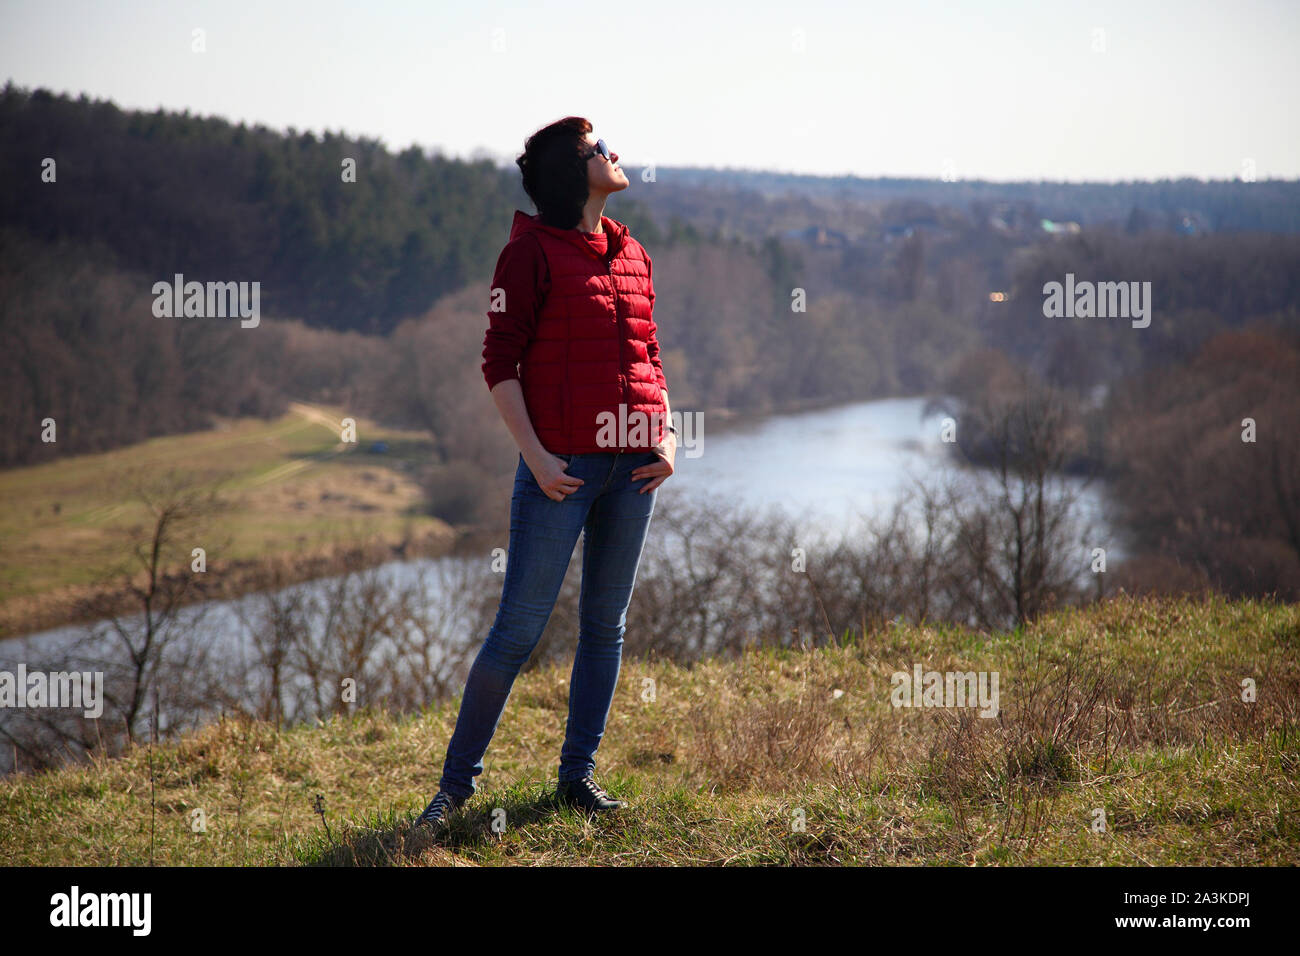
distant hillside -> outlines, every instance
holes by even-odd
[[[1148,182],[996,182],[958,178],[950,182],[942,181],[939,169],[932,179],[842,176],[823,176],[726,169],[671,168],[662,173],[676,187],[707,193],[746,191],[769,200],[797,196],[822,205],[877,206],[906,199],[964,210],[998,204],[1032,204],[1040,218],[1077,222],[1085,226],[1138,223],[1186,229],[1185,218],[1194,222],[1200,231],[1221,232],[1256,231],[1278,233],[1300,233],[1300,180],[1262,180],[1258,181],[1177,179]]]
[[[168,281],[177,272],[202,281],[260,281],[263,314],[301,318],[310,325],[375,333],[388,333],[401,318],[421,314],[442,296],[489,277],[516,207],[531,210],[516,169],[500,170],[488,161],[466,162],[410,148],[394,155],[380,141],[270,129],[178,113],[123,111],[110,102],[25,91],[8,84],[0,96],[0,174],[10,186],[0,193],[0,227],[43,241],[72,241],[121,270]],[[57,181],[42,182],[44,159],[56,160]],[[343,181],[344,160],[355,160],[355,182]]]
[[[0,173],[11,187],[0,193],[0,229],[34,240],[70,242],[106,265],[158,281],[180,273],[206,281],[260,280],[264,315],[300,318],[309,325],[384,335],[405,317],[423,314],[437,299],[488,277],[516,207],[532,210],[512,163],[500,168],[487,159],[469,162],[411,148],[393,154],[378,140],[275,130],[182,113],[121,110],[109,101],[24,90],[9,83],[0,94]],[[609,210],[650,245],[717,234],[758,242],[810,228],[842,230],[852,239],[886,234],[933,220],[935,208],[957,210],[978,226],[1010,220],[1030,239],[1043,219],[1171,232],[1300,232],[1300,182],[1009,183],[793,175],[751,171],[660,167],[652,184],[635,180],[631,191],[612,200]],[[42,182],[44,160],[54,159],[57,182]],[[344,161],[355,160],[355,182],[343,181]]]

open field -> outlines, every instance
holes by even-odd
[[[170,473],[200,489],[215,491],[219,504],[204,540],[210,562],[248,566],[272,558],[320,551],[360,543],[446,540],[453,534],[444,521],[421,513],[421,491],[412,471],[430,453],[427,437],[418,432],[401,432],[358,421],[356,443],[339,442],[340,410],[296,403],[278,420],[242,419],[221,421],[210,431],[160,438],[113,451],[0,472],[0,612],[0,638],[67,622],[74,601],[122,580],[113,572],[152,525],[146,504],[134,497],[134,487]],[[388,443],[384,454],[369,450],[376,440]]]

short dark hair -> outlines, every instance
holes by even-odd
[[[524,189],[536,207],[544,224],[559,228],[575,228],[581,220],[583,208],[589,197],[587,162],[580,156],[585,143],[584,136],[593,130],[592,124],[584,117],[568,116],[541,129],[526,139],[523,153],[515,159],[522,173]]]

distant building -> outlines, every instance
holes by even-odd
[[[1199,235],[1211,232],[1209,225],[1201,215],[1192,211],[1183,211],[1174,217],[1174,225],[1176,233],[1184,235]]]
[[[850,244],[850,239],[846,234],[817,225],[813,225],[802,229],[792,229],[784,232],[783,237],[796,239],[817,247],[844,247]]]
[[[1081,227],[1078,223],[1073,221],[1057,222],[1047,219],[1041,219],[1041,227],[1044,232],[1055,235],[1069,235],[1081,233]]]

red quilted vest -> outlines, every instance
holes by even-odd
[[[518,376],[532,424],[543,447],[556,454],[649,450],[664,439],[666,407],[661,389],[666,389],[653,315],[652,264],[647,252],[622,223],[602,215],[609,250],[603,258],[579,229],[553,228],[518,210],[493,283],[509,290],[505,310],[488,313],[491,324],[484,345],[484,371],[489,387],[513,373],[513,360],[518,358]],[[529,293],[538,290],[537,276],[545,276],[538,297],[529,302]]]

